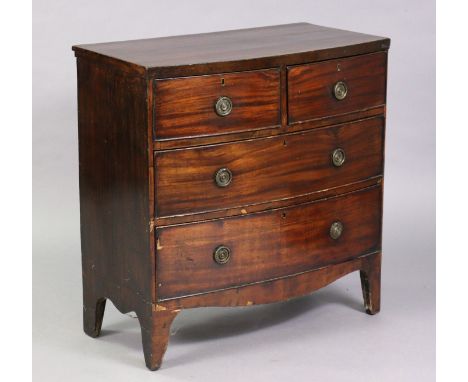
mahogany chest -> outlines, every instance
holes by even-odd
[[[376,314],[380,308],[381,241],[387,59],[390,39],[302,23],[294,24],[204,34],[74,46],[78,72],[78,116],[84,331],[93,338],[100,334],[106,299],[110,299],[121,312],[135,311],[140,323],[146,364],[152,370],[159,368],[167,345],[171,323],[181,309],[211,306],[242,306],[275,302],[307,294],[353,271],[359,270],[366,312]]]

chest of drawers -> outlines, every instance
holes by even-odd
[[[302,23],[216,33],[74,46],[78,71],[78,111],[84,331],[95,338],[100,332],[107,298],[122,312],[135,311],[140,323],[146,364],[152,370],[159,368],[168,342],[170,324],[181,309],[211,306],[243,306],[281,301],[310,293],[351,272],[360,271],[365,308],[370,315],[380,310],[381,232],[387,57],[390,40],[385,38]]]

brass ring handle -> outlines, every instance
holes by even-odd
[[[218,187],[226,187],[231,183],[233,176],[231,171],[227,168],[220,168],[215,174],[215,182]]]
[[[223,245],[219,245],[215,250],[213,254],[213,258],[216,263],[222,265],[227,263],[230,259],[231,255],[231,251],[229,247]]]
[[[342,223],[340,221],[336,221],[331,224],[329,232],[330,237],[334,240],[336,240],[342,235],[344,227]]]
[[[342,148],[338,148],[333,151],[331,156],[332,162],[335,167],[340,167],[345,163],[346,157],[345,152]]]
[[[343,81],[338,81],[334,86],[334,95],[336,99],[340,101],[341,100],[345,99],[348,93],[348,88],[347,84]]]
[[[225,96],[219,97],[215,104],[215,110],[218,115],[222,117],[229,115],[231,113],[233,106],[232,102],[230,98]]]

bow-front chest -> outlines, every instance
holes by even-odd
[[[186,36],[73,46],[77,59],[80,193],[85,332],[94,337],[100,334],[106,299],[110,299],[121,312],[135,311],[140,321],[146,365],[153,370],[159,368],[168,341],[170,324],[181,309],[211,306],[242,306],[275,302],[310,293],[351,272],[359,270],[366,311],[371,314],[379,312],[387,55],[390,39],[301,23],[295,24]]]

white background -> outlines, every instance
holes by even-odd
[[[111,377],[117,381],[156,377],[160,380],[238,380],[248,375],[255,381],[309,380],[314,377],[332,381],[374,380],[385,381],[429,381],[435,378],[435,6],[433,1],[243,1],[228,2],[206,1],[43,1],[34,3],[33,44],[33,161],[34,209],[33,368],[38,380],[96,381]],[[109,304],[105,315],[102,338],[94,340],[84,336],[81,327],[81,297],[76,102],[76,75],[71,44],[142,38],[279,24],[302,21],[389,37],[392,41],[389,59],[382,312],[373,318],[362,313],[358,274],[353,274],[310,296],[289,303],[243,309],[208,309],[183,312],[176,320],[163,368],[154,375],[145,369],[137,320],[121,315]]]

